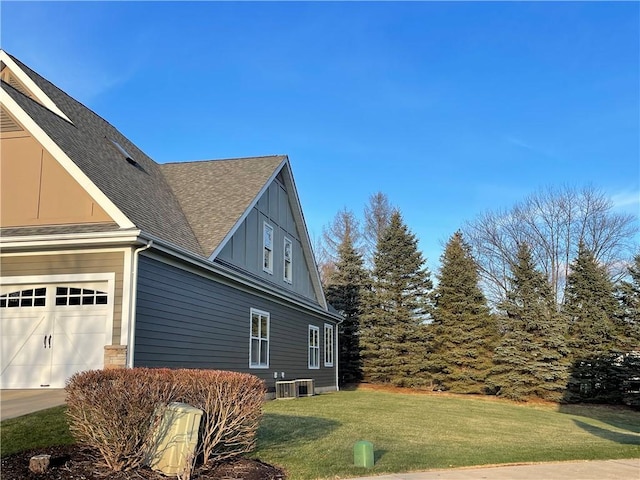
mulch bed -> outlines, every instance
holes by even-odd
[[[166,480],[173,477],[167,477],[146,467],[137,469],[127,472],[113,472],[99,464],[99,456],[93,451],[77,445],[58,446],[42,448],[18,453],[2,458],[0,471],[2,480]],[[274,466],[266,464],[254,459],[241,458],[216,465],[206,465],[197,467],[195,472],[191,475],[191,480],[285,480],[286,476],[283,470]],[[45,473],[39,474],[29,471],[29,463],[32,456],[46,454],[51,455],[51,461],[49,469]]]

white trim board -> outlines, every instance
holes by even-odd
[[[121,228],[134,228],[135,226],[124,214],[86,175],[66,154],[44,131],[11,97],[6,91],[0,89],[0,102],[9,112],[53,157],[80,185]]]
[[[14,76],[33,94],[42,105],[70,123],[74,124],[40,88],[15,62],[4,50],[0,50],[0,59],[7,67]]]

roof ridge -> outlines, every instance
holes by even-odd
[[[215,159],[199,160],[195,160],[173,161],[169,162],[159,163],[160,166],[167,165],[173,165],[196,164],[200,164],[216,162],[226,162],[248,160],[268,159],[283,158],[281,159],[287,158],[287,154],[274,154],[272,155],[266,155],[243,157],[236,157]]]

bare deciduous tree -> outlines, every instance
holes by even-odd
[[[371,264],[373,253],[375,252],[378,242],[386,228],[388,227],[392,214],[398,210],[390,203],[386,193],[378,192],[369,196],[369,201],[364,210],[364,216],[365,220],[363,240],[364,240],[365,257]]]
[[[362,236],[359,222],[354,213],[345,207],[337,213],[331,222],[323,227],[322,237],[317,241],[315,246],[318,264],[323,284],[326,285],[331,274],[335,269],[335,265],[339,259],[338,249],[346,237],[350,237],[352,243],[357,250],[361,249],[360,244]]]
[[[466,224],[464,233],[472,247],[480,266],[487,294],[494,302],[502,300],[507,290],[507,278],[510,266],[515,260],[518,244],[525,243],[530,246],[537,268],[544,272],[552,286],[556,301],[562,304],[564,287],[572,259],[576,256],[581,241],[595,255],[598,262],[605,265],[613,278],[621,274],[633,252],[633,239],[638,230],[637,217],[614,212],[612,202],[602,191],[589,186],[578,190],[570,187],[543,189],[533,194],[509,210],[485,213],[475,220]]]

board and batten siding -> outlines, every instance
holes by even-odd
[[[285,372],[285,380],[314,378],[316,388],[332,388],[336,386],[336,367],[325,367],[322,361],[319,369],[308,369],[308,327],[315,324],[322,333],[325,323],[335,323],[321,315],[314,315],[190,272],[142,254],[139,258],[134,357],[134,366],[154,367],[217,369],[251,373],[265,380],[270,391],[275,388],[274,372]],[[252,308],[270,313],[269,368],[249,368],[250,312]],[[321,353],[324,346],[324,340],[321,333]]]
[[[58,252],[50,254],[20,255],[9,255],[0,257],[0,271],[3,277],[62,275],[105,273],[115,273],[115,280],[113,306],[113,320],[112,345],[120,345],[122,310],[124,255],[124,251],[114,251],[112,252],[80,253],[68,252]]]
[[[271,184],[217,256],[217,259],[235,266],[279,287],[289,290],[317,302],[309,270],[305,259],[300,237],[289,202],[289,198],[283,184],[276,179]],[[273,227],[274,234],[273,241],[273,273],[263,271],[263,226],[265,222]],[[284,241],[285,237],[292,241],[292,282],[288,283],[284,278]],[[314,261],[310,262],[315,265]]]

